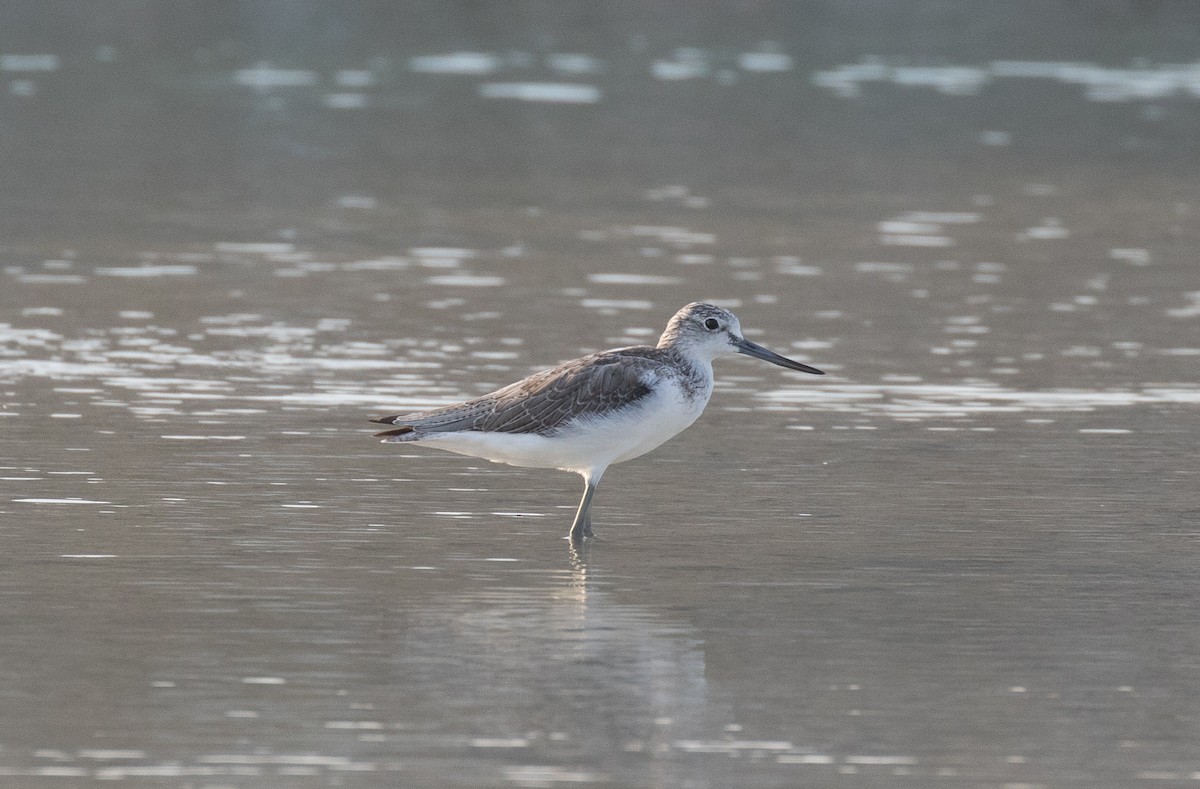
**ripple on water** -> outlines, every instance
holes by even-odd
[[[112,502],[100,500],[94,500],[72,497],[65,498],[22,498],[12,499],[13,502],[20,503],[26,503],[40,505],[108,505]]]
[[[997,60],[982,66],[945,65],[915,67],[891,62],[876,56],[867,56],[860,62],[814,72],[811,77],[813,84],[828,89],[843,98],[860,97],[864,83],[887,83],[908,87],[927,87],[949,96],[974,96],[989,83],[1002,80],[1043,80],[1049,83],[1081,86],[1086,100],[1097,102],[1120,102],[1153,100],[1173,96],[1190,96],[1200,98],[1200,73],[1195,64],[1162,64],[1130,69],[1108,68],[1085,62]]]
[[[506,779],[515,785],[537,789],[565,784],[597,783],[609,780],[609,776],[603,773],[553,766],[530,765],[505,767],[503,772]]]
[[[481,84],[478,88],[478,93],[482,98],[495,99],[503,99],[539,103],[572,104],[596,104],[602,99],[602,93],[599,86],[583,83],[529,82],[497,82]]]
[[[289,254],[295,252],[295,244],[280,242],[218,242],[214,248],[219,253],[239,255],[270,255]]]
[[[51,284],[82,284],[87,282],[87,278],[81,275],[69,274],[27,273],[17,274],[17,281],[26,284],[36,284],[40,285]]]
[[[646,300],[626,299],[604,299],[586,298],[581,300],[581,304],[584,308],[597,310],[604,314],[614,314],[621,310],[649,310],[655,307],[654,302]]]
[[[451,287],[501,287],[507,282],[502,276],[462,273],[450,275],[437,275],[426,278],[426,284]]]
[[[410,255],[418,259],[424,266],[430,261],[453,261],[457,262],[462,260],[478,257],[479,251],[472,248],[450,247],[412,247],[408,251]]]
[[[794,61],[792,57],[782,52],[764,49],[759,51],[746,52],[738,55],[738,66],[743,71],[755,73],[784,73],[792,70],[794,66]]]
[[[681,278],[672,276],[625,273],[598,273],[587,275],[588,281],[598,284],[629,285],[674,285],[682,282]]]
[[[101,276],[128,278],[143,278],[181,276],[189,276],[197,274],[197,267],[190,265],[144,265],[128,267],[102,267],[95,269],[94,273]]]
[[[1200,291],[1194,291],[1183,294],[1183,297],[1191,302],[1189,306],[1175,308],[1171,308],[1166,311],[1169,316],[1175,318],[1191,318],[1200,317]]]
[[[1200,387],[1148,387],[1136,390],[1111,391],[1099,390],[1055,390],[1037,391],[1012,389],[990,384],[982,385],[893,384],[875,385],[844,385],[832,384],[771,390],[758,393],[758,398],[776,406],[801,405],[807,410],[823,410],[905,418],[922,418],[977,415],[990,413],[1087,412],[1102,408],[1117,408],[1151,404],[1200,403]]]
[[[502,62],[498,56],[490,53],[465,51],[415,56],[409,59],[409,70],[419,73],[453,75],[486,75],[498,71]]]

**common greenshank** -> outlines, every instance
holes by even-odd
[[[635,346],[604,351],[560,364],[481,397],[433,410],[382,417],[371,421],[397,427],[377,434],[385,442],[420,442],[444,450],[516,466],[560,469],[580,474],[586,485],[568,536],[574,542],[593,535],[590,508],[596,488],[608,466],[643,455],[689,427],[703,411],[713,391],[713,358],[729,353],[746,354],[789,369],[820,375],[823,371],[775,353],[744,338],[738,318],[726,309],[699,301],[685,306],[671,318],[656,346]]]

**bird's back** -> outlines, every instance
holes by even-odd
[[[549,436],[579,421],[613,414],[636,405],[649,396],[654,382],[671,369],[672,360],[668,351],[647,346],[634,346],[606,351],[575,359],[535,374],[481,397],[436,409],[375,419],[378,423],[396,425],[397,429],[378,434],[394,441],[415,441],[429,434],[466,431],[531,434]]]

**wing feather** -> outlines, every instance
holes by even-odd
[[[636,403],[651,393],[647,379],[659,362],[652,357],[656,349],[639,347],[604,352],[581,358],[535,374],[487,395],[440,409],[379,418],[371,421],[411,428],[417,439],[422,434],[470,430],[474,431],[552,434],[580,416],[594,416]]]
[[[478,420],[474,429],[496,432],[527,432],[545,435],[554,432],[579,416],[593,416],[636,403],[651,392],[645,379],[654,362],[640,355],[606,352],[573,361],[522,380],[491,395],[495,402],[493,410]]]

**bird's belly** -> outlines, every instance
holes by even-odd
[[[523,467],[563,468],[563,447],[555,438],[534,434],[474,431],[459,431],[457,432],[432,433],[422,437],[419,443],[456,453],[481,458],[494,462]]]

